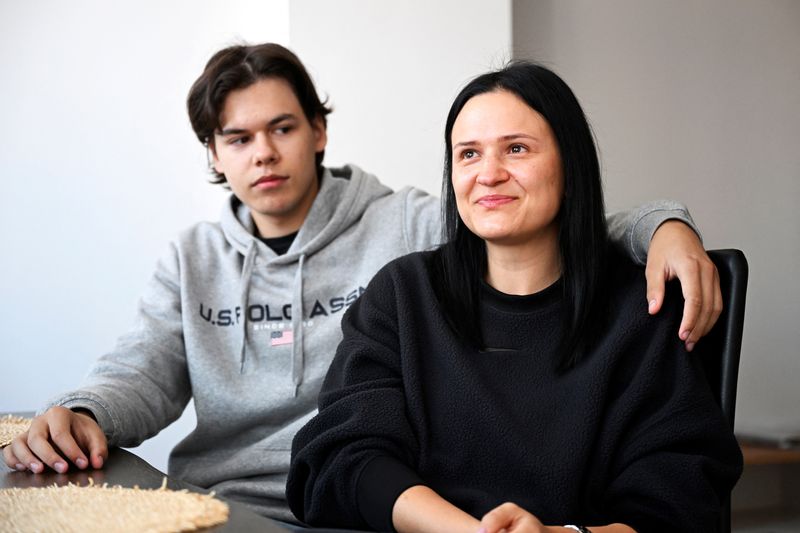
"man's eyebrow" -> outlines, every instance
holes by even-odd
[[[214,134],[221,136],[236,135],[241,134],[246,132],[247,131],[243,129],[231,128],[227,128],[229,129],[218,130]]]
[[[507,141],[520,138],[524,138],[529,139],[536,142],[540,142],[540,139],[534,136],[528,134],[522,133],[514,133],[505,135],[498,138],[498,140]],[[467,146],[465,147],[477,145],[479,141],[471,140],[457,143],[453,145],[453,149],[460,147]]]
[[[296,119],[296,115],[289,113],[284,113],[273,118],[267,123],[267,127],[271,127],[284,121],[292,119]],[[248,132],[248,130],[240,128],[225,128],[216,132],[216,135],[222,136],[237,135]]]

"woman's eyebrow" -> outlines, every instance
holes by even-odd
[[[464,146],[472,146],[478,143],[476,142],[478,141],[463,141],[465,142],[460,142],[453,145],[453,149]]]
[[[529,139],[536,142],[542,141],[539,138],[529,134],[523,133],[513,133],[499,137],[498,140],[503,141],[507,141],[522,138]],[[456,143],[453,145],[453,149],[464,146],[473,146],[479,143],[476,141],[472,140],[470,141],[465,141]]]
[[[512,133],[514,134],[505,135],[499,138],[501,140],[506,141],[521,138],[529,139],[538,142],[541,140],[537,137],[529,134],[523,133]]]

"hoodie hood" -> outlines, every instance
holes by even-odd
[[[360,220],[365,210],[377,200],[392,193],[391,189],[380,183],[377,178],[355,166],[351,165],[335,169],[325,169],[319,191],[306,218],[289,250],[284,255],[278,255],[255,236],[255,224],[249,209],[236,196],[231,195],[223,210],[221,217],[221,226],[226,239],[243,256],[240,280],[240,304],[243,311],[248,309],[252,278],[260,266],[273,267],[283,266],[295,269],[292,282],[291,329],[292,355],[292,375],[295,393],[302,382],[305,364],[304,349],[304,318],[306,314],[303,304],[304,263],[316,252],[324,248],[351,226]],[[247,320],[242,320],[241,325],[240,372],[245,373],[248,349],[248,331]]]
[[[246,257],[254,242],[260,244],[258,255],[266,260],[286,264],[296,262],[300,255],[310,256],[336,238],[340,233],[360,219],[367,208],[378,199],[393,193],[390,188],[380,183],[374,175],[365,172],[355,165],[349,165],[339,168],[324,168],[320,189],[298,234],[287,253],[279,256],[255,237],[255,225],[249,208],[232,194],[223,209],[221,216],[221,224],[225,237],[236,250]]]

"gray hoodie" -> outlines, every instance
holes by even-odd
[[[136,326],[119,340],[115,349],[97,360],[81,388],[52,400],[49,405],[91,409],[112,446],[135,447],[177,419],[193,396],[198,426],[171,451],[168,474],[250,505],[262,514],[285,520],[294,520],[285,502],[284,492],[293,435],[315,412],[317,395],[340,338],[340,318],[386,262],[404,254],[433,247],[440,238],[440,200],[412,187],[395,192],[355,166],[325,170],[317,198],[290,249],[281,257],[254,236],[254,225],[248,209],[232,195],[226,204],[219,223],[199,223],[180,235],[160,261],[139,305]],[[641,262],[653,231],[662,221],[673,217],[692,223],[682,205],[661,201],[610,219],[613,237]]]

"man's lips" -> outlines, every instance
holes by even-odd
[[[252,188],[263,189],[269,189],[274,188],[279,186],[288,179],[288,176],[276,175],[267,175],[261,177],[252,184]]]
[[[500,206],[511,202],[515,200],[516,198],[512,196],[500,195],[488,195],[482,197],[477,200],[477,204],[487,208],[491,208]]]

